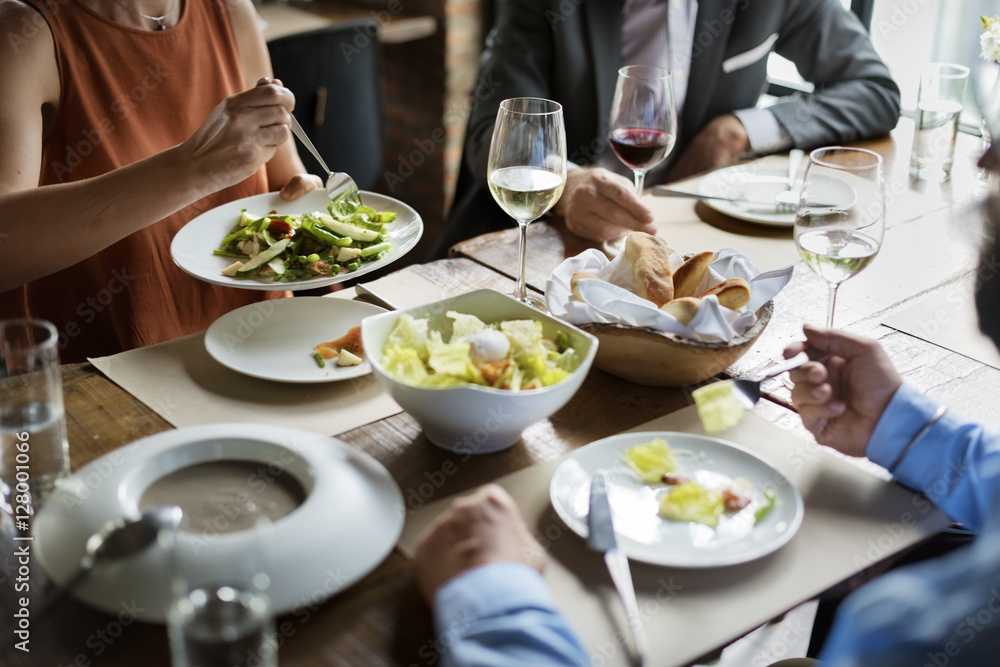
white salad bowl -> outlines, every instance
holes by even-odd
[[[582,384],[592,364],[598,345],[596,338],[574,326],[556,319],[497,291],[484,289],[409,309],[370,316],[362,321],[362,341],[377,380],[396,402],[416,419],[431,442],[447,450],[468,454],[488,453],[507,448],[515,444],[526,427],[553,414],[570,400]],[[534,319],[542,323],[545,338],[554,338],[559,331],[564,332],[576,353],[577,365],[568,378],[547,387],[516,392],[471,384],[451,387],[423,387],[406,383],[391,375],[381,364],[382,351],[387,337],[401,315],[407,314],[415,318],[430,318],[430,328],[442,331],[445,340],[450,339],[452,320],[445,315],[448,310],[476,316],[487,324],[508,320]]]

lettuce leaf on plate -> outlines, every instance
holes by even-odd
[[[675,487],[662,497],[660,506],[659,515],[664,518],[680,521],[696,522],[715,528],[718,524],[719,517],[724,513],[724,501],[720,495],[695,482],[686,482]]]

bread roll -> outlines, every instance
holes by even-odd
[[[703,278],[716,253],[706,251],[694,255],[685,261],[683,265],[673,274],[674,299],[694,296],[697,287]]]
[[[632,265],[632,291],[637,295],[652,301],[658,308],[673,299],[674,291],[671,268],[669,259],[671,251],[663,239],[641,232],[631,232],[626,240],[624,254]]]
[[[662,305],[660,309],[665,312],[670,314],[683,324],[688,325],[697,313],[701,303],[700,298],[690,297],[681,297]]]
[[[582,300],[578,288],[578,284],[580,280],[584,280],[591,279],[600,280],[599,276],[583,271],[577,271],[572,275],[570,283],[571,285],[571,290],[573,297]]]
[[[749,286],[746,280],[738,277],[731,278],[719,283],[702,293],[698,295],[699,299],[714,294],[717,296],[720,305],[735,310],[743,307],[749,302],[750,296],[750,291]]]

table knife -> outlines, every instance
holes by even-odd
[[[729,197],[709,195],[670,189],[663,186],[652,186],[646,191],[655,196],[689,198],[693,199],[723,201],[739,204],[765,207],[765,208],[777,210],[775,202],[771,202],[755,201],[737,197]],[[832,208],[837,206],[835,204],[811,201],[806,204],[811,207],[822,208]]]
[[[638,607],[627,558],[618,546],[612,520],[611,510],[607,494],[607,472],[599,471],[594,477],[591,483],[588,517],[587,515],[588,531],[587,545],[591,550],[602,552],[611,577],[625,610],[633,639],[635,664],[642,665],[648,652],[648,648]]]

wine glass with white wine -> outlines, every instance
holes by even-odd
[[[495,125],[489,154],[487,171],[490,191],[501,208],[517,222],[519,229],[519,248],[517,278],[513,296],[519,301],[538,307],[543,307],[540,299],[529,299],[526,292],[525,279],[525,265],[527,226],[552,208],[562,194],[566,180],[566,142],[562,106],[556,102],[539,98],[511,98],[501,102]]]
[[[880,155],[864,148],[826,147],[812,151],[800,194],[793,231],[797,248],[806,265],[829,284],[829,300],[826,327],[833,328],[837,291],[840,284],[869,266],[881,247],[885,225],[885,192],[883,162]]]

